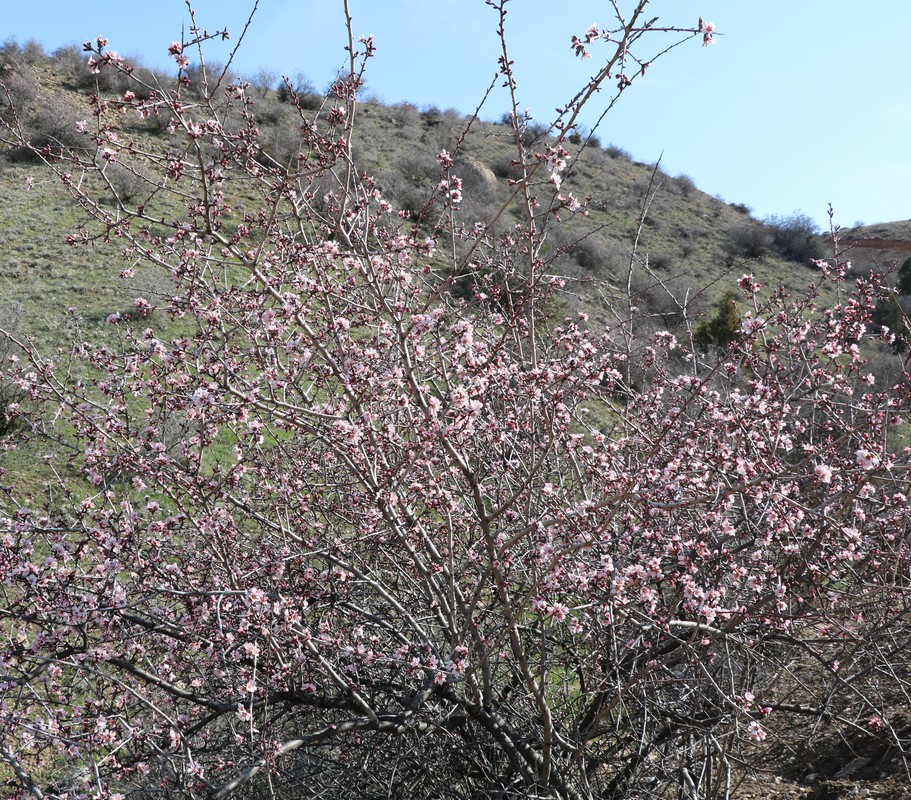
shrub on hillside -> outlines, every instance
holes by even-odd
[[[687,281],[678,279],[660,280],[650,275],[634,272],[631,281],[632,299],[637,309],[636,318],[647,322],[647,334],[652,335],[661,330],[675,332],[684,339],[689,335],[683,327],[692,310],[693,301],[692,294]]]
[[[0,69],[11,69],[9,70],[21,69],[24,61],[24,56],[22,48],[14,38],[6,38],[0,45]]]
[[[614,144],[609,144],[603,149],[611,159],[617,159],[632,160],[631,154],[623,148]]]
[[[681,195],[685,198],[689,198],[697,189],[695,182],[690,175],[680,174],[673,180],[676,186]]]
[[[104,196],[103,201],[109,201],[115,205],[124,204],[130,204],[143,199],[153,192],[154,188],[147,177],[137,171],[135,167],[116,163],[108,164],[104,174],[110,193]]]
[[[217,89],[225,90],[228,85],[241,83],[239,76],[229,67],[219,62],[211,61],[202,63],[194,62],[181,69],[181,77],[190,94],[198,99],[212,98],[217,101],[221,99],[217,96]]]
[[[46,58],[44,47],[40,42],[34,39],[28,39],[22,47],[22,52],[26,63],[32,65],[36,64],[42,61]]]
[[[517,163],[515,158],[508,155],[496,155],[490,162],[490,168],[497,177],[506,180],[518,180],[521,176],[521,165]]]
[[[440,168],[434,155],[422,151],[418,151],[402,156],[397,163],[397,170],[407,182],[416,187],[429,186],[439,176]]]
[[[308,79],[304,73],[298,72],[293,79],[285,77],[280,82],[276,91],[276,100],[281,103],[293,103],[301,111],[311,111],[318,110],[325,102],[325,97],[318,92],[314,84]]]
[[[0,121],[13,124],[16,118],[21,119],[30,111],[37,94],[37,87],[31,67],[25,66],[20,69],[16,69],[8,65],[4,66],[0,63]]]
[[[52,54],[52,61],[69,87],[88,93],[97,92],[105,94],[121,94],[128,90],[136,91],[138,84],[127,75],[117,69],[107,69],[95,72],[88,65],[88,54],[80,47],[73,44],[56,49]]]
[[[527,147],[532,147],[537,145],[545,139],[549,131],[549,126],[544,123],[532,120],[528,120],[524,125],[522,129],[522,138]]]
[[[726,240],[723,246],[726,253],[732,256],[753,259],[760,259],[770,253],[775,243],[772,232],[765,226],[757,222],[744,222],[735,225],[728,229]]]
[[[487,165],[468,155],[463,155],[456,160],[454,172],[460,179],[462,183],[463,194],[471,201],[478,201],[482,204],[488,202],[496,194],[497,182],[497,176]]]
[[[769,217],[766,222],[771,231],[776,249],[782,258],[799,263],[805,263],[822,257],[823,253],[822,245],[819,239],[819,228],[813,220],[807,215],[796,212],[788,217],[774,216]]]
[[[265,97],[272,91],[278,89],[281,83],[280,76],[276,72],[264,68],[260,68],[245,78],[252,88],[258,92],[261,97]]]
[[[586,146],[597,150],[601,148],[600,138],[586,126],[582,125],[577,125],[573,131],[567,137],[567,141],[576,146]]]
[[[590,234],[570,245],[568,251],[573,258],[584,270],[594,273],[605,273],[610,267],[615,254],[614,249],[606,243],[600,236]]]
[[[63,96],[52,96],[48,101],[37,104],[25,118],[24,127],[28,140],[28,146],[22,145],[12,150],[8,156],[14,161],[34,161],[40,158],[39,150],[45,157],[57,158],[66,157],[85,148],[87,144],[86,138],[77,130],[77,124],[80,120],[80,109]]]
[[[420,112],[416,105],[406,102],[401,102],[392,106],[387,109],[391,120],[395,123],[397,127],[412,129],[420,125]]]

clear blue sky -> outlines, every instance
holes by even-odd
[[[714,47],[702,49],[695,41],[666,55],[628,92],[600,131],[602,141],[625,147],[638,160],[653,162],[663,152],[663,165],[670,174],[688,173],[702,190],[750,206],[758,217],[801,210],[824,225],[829,201],[841,226],[911,218],[911,93],[910,0],[880,0],[865,7],[854,0],[653,0],[650,9],[668,24],[694,25],[700,14],[725,34]],[[369,89],[386,102],[408,101],[472,111],[494,72],[498,50],[493,12],[480,0],[350,0],[357,34],[375,34],[378,51],[368,75]],[[15,2],[0,0],[0,38],[37,39],[49,49],[102,35],[122,54],[140,54],[149,65],[166,66],[166,46],[179,36],[188,16],[182,0],[129,3],[121,0]],[[608,23],[607,0],[512,0],[509,19],[512,30],[511,52],[522,87],[522,104],[543,121],[597,65],[597,58],[581,63],[570,54],[569,37],[595,22]],[[262,67],[289,76],[301,71],[322,89],[345,60],[341,0],[262,0],[236,67],[249,74]],[[236,37],[244,24],[253,0],[199,0],[196,5],[200,24],[211,30],[226,26]],[[484,109],[485,118],[498,118],[507,105],[501,94]]]

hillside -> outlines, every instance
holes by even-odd
[[[884,273],[891,272],[911,255],[911,221],[892,222],[846,229],[841,232],[841,244],[848,252],[847,256],[856,270],[864,271],[873,269]]]
[[[694,321],[746,271],[766,285],[782,284],[791,292],[799,292],[816,276],[805,255],[825,252],[821,243],[795,253],[779,243],[781,229],[793,239],[789,225],[797,219],[797,237],[812,238],[812,224],[798,217],[773,220],[771,226],[753,218],[744,204],[733,205],[701,192],[687,175],[667,176],[658,165],[635,162],[622,150],[582,131],[570,137],[570,166],[560,190],[584,202],[588,212],[555,229],[545,254],[554,273],[567,280],[563,296],[568,311],[585,309],[595,324],[610,322],[604,298],[622,299],[629,289],[647,327],[675,327],[685,314]],[[7,306],[17,307],[30,332],[49,342],[67,330],[67,309],[74,306],[89,323],[123,310],[138,288],[111,279],[123,268],[111,251],[67,247],[64,240],[82,222],[62,186],[42,167],[12,147],[0,161],[0,187],[5,197],[0,234],[0,283]],[[458,153],[456,167],[463,180],[465,200],[458,214],[466,225],[485,218],[508,196],[510,180],[516,177],[514,132],[507,124],[469,120],[456,112],[403,104],[387,106],[369,99],[359,104],[354,157],[360,168],[376,177],[377,184],[393,204],[417,213],[439,176],[434,154],[443,148]],[[86,98],[98,88],[113,99],[119,87],[109,83],[96,87],[80,52],[70,47],[50,56],[7,42],[0,51],[2,78],[19,107],[18,119],[36,141],[78,146],[75,124],[87,116]],[[287,161],[299,139],[299,121],[282,86],[261,80],[250,89],[262,131],[259,141],[264,157]],[[142,191],[141,181],[116,167],[110,176],[124,197]],[[161,124],[124,119],[123,126],[154,139],[168,136]],[[546,128],[530,120],[525,137],[542,150],[547,141]],[[317,117],[324,99],[305,84],[300,87]],[[895,253],[887,252],[872,260],[882,267]],[[166,82],[169,76],[149,74],[150,78]],[[510,223],[507,214],[499,229]]]
[[[560,220],[555,213],[541,253],[548,271],[562,280],[556,298],[558,316],[583,314],[595,330],[621,320],[641,342],[653,331],[668,329],[685,341],[747,272],[767,287],[781,286],[794,297],[803,293],[809,284],[821,284],[823,305],[835,299],[808,258],[830,254],[831,247],[809,220],[799,214],[763,221],[754,218],[745,204],[731,204],[700,191],[688,175],[667,175],[659,165],[636,162],[621,148],[605,143],[584,129],[568,138],[569,164],[559,191],[583,202],[584,211]],[[89,338],[103,342],[116,335],[104,322],[113,316],[130,318],[136,296],[166,301],[172,286],[164,274],[126,259],[117,247],[93,239],[94,230],[56,175],[12,141],[9,132],[0,161],[0,189],[5,199],[0,215],[0,327],[19,337],[31,337],[46,352]],[[455,111],[407,104],[385,105],[368,96],[358,104],[353,159],[397,209],[405,209],[428,233],[434,221],[419,216],[440,175],[435,155],[443,149],[456,153],[455,171],[462,177],[464,198],[456,218],[466,229],[484,221],[505,202],[517,177],[515,133],[510,123],[469,119]],[[7,92],[3,119],[41,144],[79,148],[86,144],[76,131],[77,123],[91,117],[88,101],[95,92],[114,102],[125,87],[108,73],[101,82],[85,68],[85,57],[76,47],[46,54],[38,48],[7,42],[0,49],[0,75]],[[288,163],[300,142],[300,119],[282,83],[254,77],[248,90],[261,131],[258,142],[263,162]],[[894,223],[842,231],[842,246],[850,249],[856,275],[874,269],[888,274],[905,258],[903,246],[911,240],[911,223]],[[160,148],[170,135],[160,119],[140,120],[124,115],[120,131]],[[106,174],[124,202],[136,201],[148,188],[141,176],[112,163]],[[902,363],[883,345],[868,348],[874,373],[891,380]],[[325,97],[299,78],[298,101],[318,123],[324,117]],[[530,119],[524,129],[525,143],[542,152],[551,140],[545,127]],[[524,212],[516,200],[491,231],[501,236]],[[261,202],[255,192],[243,197],[228,219],[238,220]],[[144,80],[166,86],[172,77],[140,68]],[[11,468],[34,472],[37,459],[13,457]],[[542,181],[537,187],[542,205],[553,202],[554,187]],[[474,292],[471,277],[455,286],[468,299]],[[173,326],[163,315],[154,315],[154,325]],[[107,203],[107,187],[98,185],[98,199]],[[71,246],[67,240],[89,239]]]

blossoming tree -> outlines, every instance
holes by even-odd
[[[585,213],[584,202],[560,190],[578,114],[607,85],[624,91],[654,58],[642,49],[660,34],[711,41],[713,25],[659,28],[642,0],[571,41],[577,56],[607,57],[588,84],[561,111],[546,142],[530,146],[506,43],[506,0],[487,0],[501,23],[500,75],[512,98],[517,170],[508,203],[523,209],[523,221],[495,235],[505,205],[478,226],[460,221],[462,186],[453,164],[460,141],[437,155],[440,178],[420,217],[398,212],[352,159],[360,84],[374,44],[349,36],[350,65],[317,113],[300,109],[300,149],[289,163],[276,163],[258,148],[256,113],[244,84],[201,68],[198,101],[187,97],[188,54],[206,43],[200,28],[170,47],[181,78],[172,87],[142,86],[115,98],[94,95],[84,132],[90,153],[41,151],[94,223],[85,234],[170,277],[167,296],[136,298],[136,314],[111,320],[118,344],[77,343],[52,359],[23,343],[20,419],[77,454],[83,489],[65,506],[40,511],[10,487],[0,549],[2,774],[13,796],[43,798],[407,797],[411,798],[727,796],[759,743],[826,719],[903,746],[887,712],[884,685],[902,690],[901,660],[908,641],[907,385],[876,387],[861,357],[879,284],[862,280],[832,308],[740,280],[745,316],[738,340],[709,357],[665,332],[633,348],[624,326],[600,331],[549,315],[555,289],[541,243],[559,219]],[[124,112],[166,120],[166,138],[128,138],[118,122]],[[138,174],[148,188],[135,204],[122,202],[108,172],[114,162]],[[90,69],[131,71],[100,38],[87,44]],[[467,274],[482,274],[467,302],[452,289]],[[827,280],[841,281],[843,264],[820,263]],[[633,359],[643,376],[628,381]]]

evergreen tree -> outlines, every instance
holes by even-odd
[[[909,257],[902,265],[898,273],[898,281],[897,286],[898,292],[902,295],[911,295],[911,257]]]
[[[700,349],[705,350],[712,345],[720,347],[725,347],[737,338],[740,332],[740,319],[736,305],[736,297],[734,291],[728,290],[714,305],[714,315],[709,319],[702,321],[696,328],[694,339],[695,343]]]
[[[889,291],[877,303],[872,316],[872,322],[877,326],[885,326],[897,337],[892,345],[893,352],[900,353],[905,351],[907,343],[904,337],[906,315],[899,303],[895,293]],[[908,267],[911,276],[911,259],[909,259],[902,268]]]

